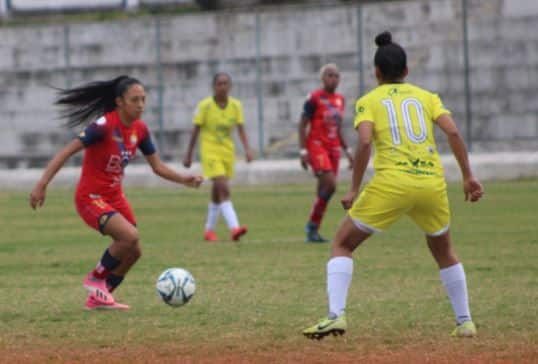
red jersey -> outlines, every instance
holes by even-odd
[[[329,148],[340,147],[340,140],[338,130],[342,123],[345,106],[345,99],[340,93],[329,93],[323,89],[319,89],[308,95],[307,99],[304,106],[303,116],[310,120],[310,126],[307,138],[307,145],[313,142],[320,143],[324,146]]]
[[[144,155],[150,155],[156,152],[147,127],[142,120],[135,120],[129,128],[121,122],[117,111],[112,111],[97,120],[80,133],[79,138],[86,147],[83,162],[81,175],[77,189],[77,195],[96,195],[113,199],[121,195],[124,170],[130,160],[134,158],[138,147]]]

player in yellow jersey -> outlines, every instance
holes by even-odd
[[[319,339],[329,334],[343,334],[347,328],[345,313],[347,294],[351,281],[353,269],[352,252],[373,233],[383,231],[403,215],[408,215],[425,234],[429,248],[440,269],[440,277],[450,299],[456,318],[456,328],[451,335],[462,337],[476,335],[476,328],[472,321],[469,308],[465,272],[452,247],[449,231],[450,214],[443,172],[433,134],[433,125],[437,126],[447,135],[449,144],[461,170],[465,200],[476,202],[483,196],[483,187],[473,175],[463,140],[452,118],[438,96],[403,81],[408,73],[405,50],[393,41],[390,32],[383,32],[376,37],[377,50],[374,59],[378,87],[357,101],[355,127],[358,132],[358,145],[355,155],[351,188],[341,201],[348,214],[341,224],[332,243],[330,260],[327,265],[327,287],[329,302],[329,317],[302,331],[306,337]],[[372,144],[375,148],[374,166],[375,174],[359,195],[359,189],[371,154]]]
[[[185,167],[190,167],[192,162],[192,153],[199,134],[200,136],[200,154],[203,174],[212,180],[211,202],[209,203],[207,220],[205,228],[204,239],[208,241],[217,241],[218,238],[214,231],[219,215],[223,215],[231,232],[231,239],[236,241],[247,232],[247,226],[240,226],[236,212],[230,199],[229,179],[234,176],[235,150],[232,135],[232,130],[237,127],[240,139],[244,148],[247,162],[252,162],[253,154],[249,146],[248,139],[244,128],[243,109],[239,100],[229,96],[231,85],[231,77],[225,73],[217,73],[213,79],[213,95],[200,101],[195,111],[193,120],[194,126],[186,155],[183,161]]]

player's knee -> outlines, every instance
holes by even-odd
[[[133,248],[132,253],[133,262],[135,262],[139,259],[140,259],[142,255],[142,251],[140,245],[141,244],[135,244],[137,245]]]
[[[124,238],[124,242],[129,248],[134,250],[138,245],[139,247],[139,234],[137,229],[133,229],[131,230],[125,234]]]
[[[329,185],[328,187],[328,191],[327,191],[329,195],[329,197],[333,197],[331,196],[335,193],[336,189],[336,184],[333,180]]]
[[[336,190],[336,186],[334,185],[328,185],[319,192],[318,197],[326,201],[329,201],[332,197]]]

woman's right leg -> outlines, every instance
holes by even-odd
[[[216,227],[220,213],[220,201],[219,192],[215,183],[214,179],[212,179],[211,196],[210,201],[208,205],[208,209],[207,218],[205,226],[204,240],[209,241],[218,241],[218,237],[214,231]]]

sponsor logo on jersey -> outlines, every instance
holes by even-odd
[[[131,134],[130,139],[131,145],[136,145],[136,144],[138,140],[137,136],[133,131],[133,134]]]

